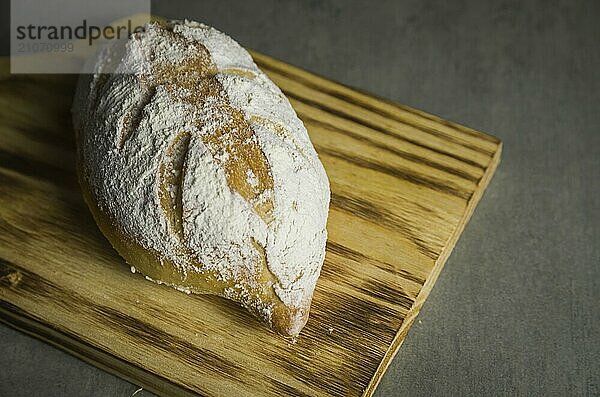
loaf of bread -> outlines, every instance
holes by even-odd
[[[296,336],[307,322],[312,297],[325,256],[326,226],[330,194],[327,176],[303,125],[279,88],[256,66],[248,52],[227,35],[203,24],[187,21],[148,24],[143,32],[134,33],[125,46],[116,44],[103,50],[94,60],[95,75],[81,75],[73,106],[73,121],[77,135],[79,179],[85,199],[101,231],[132,268],[152,281],[168,285],[185,292],[215,294],[236,301],[279,333]]]

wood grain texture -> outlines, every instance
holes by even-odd
[[[272,333],[232,302],[212,296],[191,296],[148,282],[130,270],[99,232],[83,202],[74,171],[74,141],[69,112],[76,77],[9,75],[4,62],[0,79],[0,320],[159,394],[167,395],[246,396],[296,395],[301,396],[370,396],[423,304],[500,159],[501,142],[491,136],[391,102],[379,99],[253,52],[257,64],[281,87],[305,124],[329,176],[332,192],[326,260],[315,294],[309,322],[296,343]]]

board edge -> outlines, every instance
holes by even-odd
[[[473,194],[469,200],[462,218],[436,261],[434,266],[417,296],[413,305],[406,316],[373,376],[370,382],[364,391],[361,397],[371,397],[382,379],[393,359],[398,352],[409,330],[429,295],[443,268],[464,229],[469,221],[476,207],[488,186],[500,162],[502,150],[503,142],[499,140],[497,144],[497,149],[494,153],[486,170]]]
[[[198,396],[199,394],[174,383],[151,372],[126,361],[107,352],[100,347],[96,347],[75,338],[57,329],[51,327],[37,320],[18,307],[0,298],[0,323],[50,345],[102,370],[126,381],[134,385],[139,386],[159,396],[164,395],[180,397],[187,397]]]

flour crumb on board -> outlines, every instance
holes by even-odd
[[[19,271],[13,271],[1,277],[0,276],[0,280],[7,280],[10,286],[11,287],[15,287],[19,284],[23,277],[22,273]]]

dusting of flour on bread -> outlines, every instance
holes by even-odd
[[[304,126],[279,88],[256,66],[248,52],[227,35],[203,24],[187,21],[174,21],[167,24],[148,24],[144,32],[133,34],[124,51],[108,47],[96,60],[97,75],[90,76],[78,90],[74,106],[74,124],[79,133],[78,141],[84,177],[100,210],[143,247],[174,263],[182,274],[212,269],[223,280],[255,280],[264,262],[272,276],[271,284],[278,298],[287,306],[300,307],[310,301],[324,259],[329,191],[328,180]],[[272,305],[258,303],[244,288],[236,284],[221,293],[252,306],[269,322]],[[120,57],[116,74],[102,75],[103,67],[113,62]],[[189,288],[171,285],[189,294]],[[136,73],[117,73],[132,70]]]

